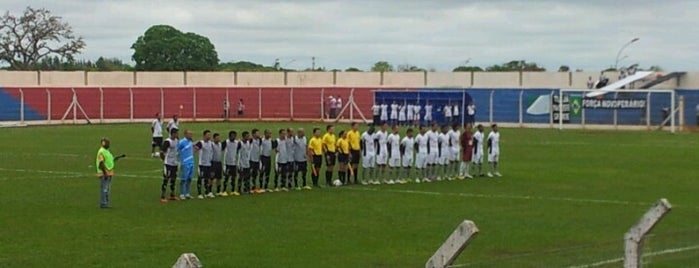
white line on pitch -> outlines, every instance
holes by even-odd
[[[570,198],[558,197],[525,196],[517,195],[491,194],[456,193],[438,192],[407,190],[380,189],[376,188],[360,188],[348,187],[347,189],[363,191],[375,191],[412,194],[431,195],[443,195],[454,196],[469,197],[499,199],[510,199],[533,200],[539,200],[562,201],[584,203],[612,204],[623,205],[645,206],[650,205],[650,203],[615,200],[589,199]]]
[[[697,250],[699,249],[699,245],[677,248],[667,249],[659,251],[651,252],[644,254],[643,253],[643,257],[650,257],[669,254],[677,253],[686,251]],[[618,258],[600,261],[593,263],[567,267],[570,268],[585,268],[596,267],[608,264],[623,262],[625,258],[621,257],[623,258]]]

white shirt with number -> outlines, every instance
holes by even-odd
[[[453,106],[449,105],[447,105],[444,107],[444,111],[445,117],[452,117],[452,112],[451,107]]]
[[[432,110],[433,108],[431,104],[427,104],[426,106],[425,104],[425,115],[424,119],[428,121],[431,121],[432,119]]]
[[[391,104],[390,109],[391,107],[391,111],[390,118],[393,120],[397,120],[398,118],[398,105],[396,104]]]

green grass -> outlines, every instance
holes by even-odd
[[[621,257],[623,253],[623,235],[657,199],[665,197],[674,205],[673,211],[660,223],[646,242],[647,252],[699,245],[699,185],[698,181],[699,143],[696,134],[683,133],[502,129],[502,178],[385,186],[353,186],[340,188],[179,202],[159,203],[161,163],[149,157],[149,130],[146,124],[112,125],[0,128],[0,207],[0,266],[19,267],[169,267],[182,252],[195,252],[207,267],[424,267],[424,263],[463,219],[473,220],[482,231],[456,263],[473,267],[566,267]],[[130,155],[118,163],[112,194],[112,210],[98,209],[99,183],[94,174],[94,156],[101,136],[111,137],[113,152]],[[699,267],[699,249],[647,257],[646,267]],[[224,134],[231,129],[269,128],[274,130],[288,126],[283,123],[185,123],[183,127],[195,130],[195,139],[205,127]],[[289,126],[311,128],[312,124],[289,123]],[[619,267],[619,262],[606,267]]]

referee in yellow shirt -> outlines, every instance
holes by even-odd
[[[312,182],[314,187],[320,188],[318,183],[319,179],[319,172],[322,165],[323,145],[319,128],[313,128],[313,135],[308,143],[308,152],[309,158],[312,162]]]
[[[350,158],[351,168],[355,168],[359,167],[360,159],[360,134],[358,130],[358,123],[354,121],[351,125],[351,130],[347,132],[346,136],[350,147]],[[354,171],[354,181],[351,183],[355,184],[358,183],[358,172]],[[348,176],[347,181],[348,185],[351,181]]]
[[[343,131],[340,131],[338,140],[336,145],[337,149],[338,173],[339,179],[343,185],[348,183],[349,179],[347,175],[348,167],[347,165],[349,161],[350,153],[350,147],[349,143],[347,139],[347,132]]]
[[[336,137],[334,133],[334,126],[329,124],[326,128],[326,132],[322,139],[323,147],[323,151],[325,156],[326,162],[326,169],[325,173],[326,179],[326,186],[332,186],[332,176],[334,171],[334,167],[336,160]]]

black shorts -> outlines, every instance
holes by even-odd
[[[176,179],[177,177],[177,166],[165,165],[164,166],[164,172],[163,177],[165,178],[172,179]]]
[[[221,179],[222,177],[222,163],[220,162],[212,161],[212,167],[211,165],[212,171],[212,176],[211,178],[217,179]]]
[[[337,156],[337,161],[342,164],[347,164],[349,161],[349,154],[345,154],[339,153]]]
[[[326,165],[329,166],[334,166],[336,162],[336,153],[334,152],[327,152],[325,155],[326,161]]]
[[[210,176],[212,175],[211,170],[211,166],[205,166],[199,165],[199,169],[198,178],[201,179],[209,179],[213,178]]]
[[[361,154],[360,150],[352,150],[350,151],[351,155],[351,163],[354,164],[359,164],[360,160],[360,154]]]
[[[237,171],[237,167],[233,165],[226,165],[224,172],[225,175],[228,176],[235,176]]]
[[[152,147],[158,147],[158,148],[162,147],[163,137],[153,137],[152,140]]]

